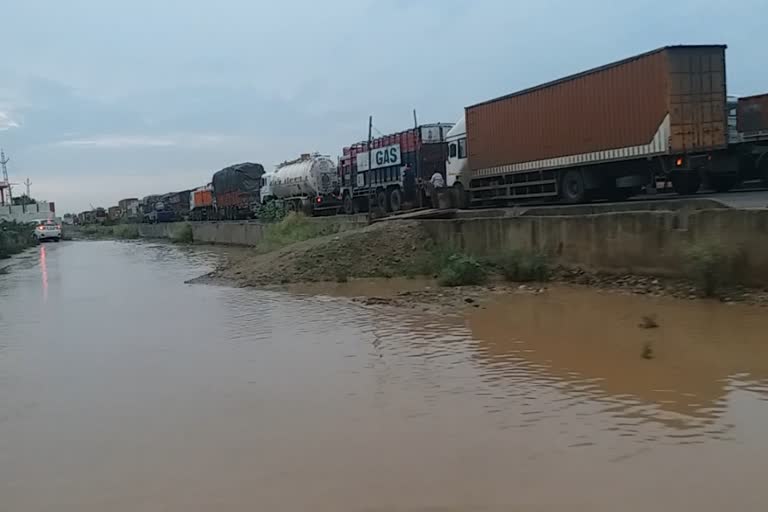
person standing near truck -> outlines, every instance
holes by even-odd
[[[439,190],[445,187],[445,181],[443,176],[439,171],[435,171],[430,180],[430,195],[433,208],[439,208],[438,193]]]

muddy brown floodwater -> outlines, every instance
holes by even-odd
[[[768,507],[768,441],[768,316],[761,308],[616,295],[576,289],[553,289],[538,295],[508,295],[462,316],[427,315],[416,309],[365,306],[339,296],[306,297],[282,292],[183,284],[186,280],[210,270],[223,255],[217,252],[142,243],[70,242],[44,245],[12,261],[11,269],[0,276],[0,508],[1,512],[270,511],[644,511],[765,511]],[[656,315],[658,329],[638,328],[643,315]],[[359,283],[350,283],[349,290],[366,293]],[[652,360],[640,357],[650,347]]]

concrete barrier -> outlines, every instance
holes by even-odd
[[[240,222],[225,221],[221,222],[192,222],[188,223],[192,228],[193,238],[196,243],[202,243],[228,245],[255,246],[262,240],[267,224],[256,221],[244,221]],[[317,217],[310,219],[313,222],[329,226],[331,231],[342,231],[367,225],[367,219],[365,215],[349,216]],[[142,238],[169,239],[186,223],[178,222],[176,223],[144,224],[139,225],[139,233]]]
[[[560,264],[576,266],[617,273],[626,272],[678,277],[686,274],[689,249],[694,245],[716,242],[722,245],[732,257],[728,272],[733,280],[753,286],[768,286],[768,210],[748,210],[725,209],[677,212],[663,211],[625,212],[578,216],[521,217],[440,220],[421,221],[437,242],[451,249],[489,258],[516,249],[539,251],[550,256]]]

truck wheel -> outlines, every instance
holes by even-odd
[[[350,194],[346,194],[343,199],[343,209],[345,214],[349,215],[353,215],[355,213],[355,207],[354,202]]]
[[[759,175],[761,180],[762,186],[768,187],[768,154],[765,154],[761,160],[758,164]]]
[[[388,211],[387,204],[387,195],[385,191],[383,190],[379,190],[376,195],[377,205],[381,210],[385,212]]]
[[[582,174],[579,170],[573,169],[565,172],[562,177],[560,187],[560,196],[563,201],[569,203],[578,203],[584,201],[586,197],[586,194],[584,182]]]
[[[453,207],[460,209],[467,209],[469,201],[468,200],[467,194],[462,183],[456,182],[453,186]]]
[[[717,192],[726,192],[735,186],[738,181],[738,177],[731,175],[724,176],[710,176],[710,183],[713,189]]]
[[[701,185],[701,179],[698,173],[688,172],[677,172],[672,174],[671,179],[673,188],[676,193],[680,195],[691,195],[697,193]]]
[[[401,192],[399,188],[391,188],[389,195],[389,203],[391,211],[394,212],[400,211],[402,207],[402,196]]]

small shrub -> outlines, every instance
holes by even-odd
[[[259,205],[254,212],[256,217],[263,222],[278,222],[283,220],[288,215],[288,211],[283,201],[277,200],[273,200],[264,205]]]
[[[279,222],[265,226],[263,240],[259,243],[258,250],[262,252],[266,252],[280,248],[284,246],[314,238],[334,233],[338,231],[338,225],[329,224],[323,224],[316,222],[301,214],[295,212],[291,212]]]
[[[500,272],[507,280],[516,282],[545,281],[549,279],[550,271],[548,259],[542,254],[537,252],[515,251],[499,259],[497,265]]]
[[[446,286],[451,287],[458,286],[482,284],[486,280],[487,276],[485,269],[479,261],[473,257],[459,254],[454,254],[448,258],[447,264],[443,267],[439,275],[438,282],[441,286]]]
[[[695,282],[705,296],[710,297],[714,296],[719,288],[726,280],[729,270],[729,258],[723,247],[716,243],[705,243],[690,247],[687,252],[688,270],[690,276]]]
[[[84,235],[91,236],[97,235],[102,233],[103,229],[99,225],[93,224],[87,224],[80,227],[80,233]]]
[[[10,257],[15,254],[20,252],[29,247],[35,243],[32,233],[33,227],[28,224],[19,223],[15,221],[11,222],[3,221],[0,224],[0,259],[5,259]]]
[[[409,278],[414,278],[420,276],[438,276],[442,269],[448,266],[450,258],[454,255],[454,253],[440,246],[432,246],[422,253],[417,255],[403,264],[402,270],[402,274]]]
[[[121,224],[123,225],[118,225],[113,228],[113,234],[115,238],[122,239],[136,239],[140,237],[138,227],[134,224]]]
[[[192,227],[190,224],[185,224],[171,234],[171,240],[173,243],[186,244],[192,243],[194,239]]]

